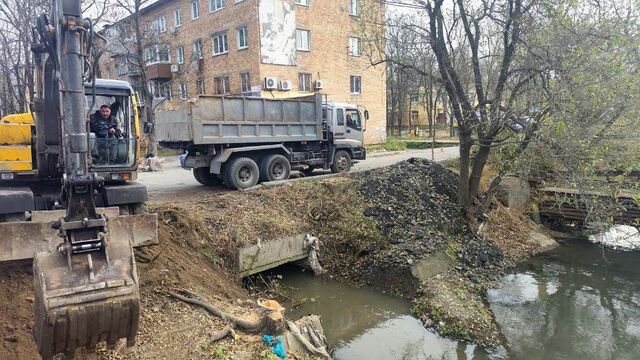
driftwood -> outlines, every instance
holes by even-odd
[[[239,328],[245,331],[253,333],[258,333],[281,334],[286,327],[283,315],[281,311],[271,311],[264,309],[260,309],[260,320],[253,321],[241,318],[223,311],[206,302],[200,295],[187,290],[180,290],[181,294],[177,292],[168,292],[172,297],[188,303],[202,307],[212,314],[232,324],[218,333],[213,334],[213,337],[223,338],[233,332],[233,328]]]
[[[235,332],[232,327],[231,325],[227,326],[222,330],[218,332],[214,333],[210,336],[210,341],[213,342],[220,340],[230,335],[235,338]]]
[[[287,322],[289,331],[294,337],[306,350],[308,352],[314,355],[329,359],[331,358],[327,350],[326,343],[323,333],[319,333],[317,331],[323,332],[318,317],[313,315],[305,321],[304,318],[295,323],[290,321]]]

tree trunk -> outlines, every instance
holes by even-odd
[[[490,143],[488,144],[484,143],[479,149],[473,161],[469,183],[469,197],[471,205],[469,214],[475,218],[480,215],[473,206],[473,200],[477,198],[479,192],[479,188],[484,168],[488,160],[491,148]]]
[[[470,207],[471,203],[469,193],[469,178],[470,158],[470,154],[472,142],[471,135],[471,131],[466,129],[461,130],[459,135],[460,145],[460,159],[459,163],[460,167],[458,195],[458,199],[464,213],[466,214],[470,214],[472,209]]]

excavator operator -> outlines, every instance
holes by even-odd
[[[118,130],[118,125],[116,120],[111,114],[111,110],[110,106],[105,104],[100,107],[100,109],[90,116],[90,131],[95,133],[96,138],[103,138],[116,137]]]
[[[114,162],[117,154],[116,151],[117,139],[123,137],[122,133],[115,118],[111,113],[111,107],[105,104],[100,107],[100,109],[90,116],[90,131],[94,133],[96,138],[97,144],[98,158],[94,160],[98,163]]]

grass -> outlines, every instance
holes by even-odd
[[[386,142],[384,143],[369,145],[366,147],[368,152],[392,151],[403,151],[407,149],[407,143],[393,138],[388,138]]]
[[[366,150],[369,152],[392,151],[397,151],[414,150],[436,148],[444,147],[446,145],[442,144],[436,143],[434,148],[431,139],[416,137],[387,137],[386,142],[378,144],[368,145]]]

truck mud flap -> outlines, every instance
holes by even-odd
[[[0,223],[0,262],[4,261],[30,259],[38,252],[55,251],[57,245],[63,242],[57,231],[52,228],[52,221],[23,221],[21,222],[10,222]],[[108,216],[109,238],[130,241],[134,247],[158,244],[157,221],[157,214],[142,214],[138,215],[126,215]]]

